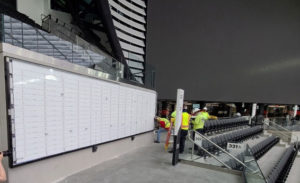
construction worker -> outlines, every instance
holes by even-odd
[[[160,133],[164,131],[168,131],[170,127],[170,122],[167,118],[163,118],[157,117],[155,118],[156,120],[159,124],[159,128],[157,132],[157,137],[156,141],[153,142],[157,143],[160,143]]]
[[[197,115],[195,119],[196,120],[192,120],[193,127],[193,131],[194,130],[202,134],[204,133],[204,126],[205,122],[208,118],[206,113],[204,111],[200,111],[202,112],[197,113]],[[194,149],[197,150],[198,150],[198,146],[196,145],[194,145]],[[193,134],[194,136],[195,138],[195,134]]]
[[[208,110],[207,107],[204,107],[202,112],[203,114],[204,120],[208,120],[210,117],[209,113],[206,111]]]
[[[190,118],[191,117],[189,113],[188,114],[187,109],[183,109],[182,116],[182,121],[180,133],[180,138],[179,153],[183,153],[184,151],[186,137],[188,133]]]
[[[208,113],[203,111],[199,113],[198,113],[195,119],[195,120],[192,121],[193,126],[193,130],[197,131],[202,134],[203,134],[204,124],[207,119],[208,119],[207,114]]]
[[[205,118],[205,120],[212,119],[219,119],[215,116],[211,115],[206,111],[208,110],[207,107],[204,107],[202,111],[201,112],[205,113],[203,114]]]
[[[176,114],[176,108],[175,111],[174,110],[171,114],[171,122],[173,125],[174,126]]]
[[[188,113],[186,108],[184,107],[182,114],[182,120],[180,134],[179,151],[179,153],[183,153],[184,151],[186,137],[188,133],[190,117],[191,117],[189,113]],[[171,122],[175,122],[176,115],[176,111],[174,111],[171,115]]]

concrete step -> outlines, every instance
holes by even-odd
[[[263,156],[257,161],[259,166],[260,166],[261,170],[265,177],[267,177],[276,164],[280,159],[285,151],[286,151],[286,147],[276,146],[275,146],[272,148]]]

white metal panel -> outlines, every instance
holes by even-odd
[[[148,102],[147,118],[147,130],[151,130],[154,129],[154,119],[153,117],[155,116],[155,112],[153,112],[154,110],[152,109],[153,107],[152,97],[151,94],[148,93],[147,96],[148,96],[147,99],[148,97],[147,104]]]
[[[148,123],[147,125],[148,121],[148,111],[150,111],[149,108],[148,97],[146,92],[143,92],[143,109],[142,113],[143,111],[142,117],[143,115],[142,119],[143,119],[142,125],[143,123],[143,127],[142,131],[147,131],[151,129],[148,129]]]
[[[142,54],[144,54],[144,52],[143,48],[142,48],[135,46],[129,44],[124,42],[120,41],[120,44],[123,50],[124,49],[137,53]]]
[[[103,119],[102,126],[102,142],[106,142],[109,141],[110,135],[110,126],[111,116],[110,114],[111,110],[110,99],[111,101],[110,91],[110,87],[109,83],[103,83],[102,98],[102,121]]]
[[[136,14],[130,11],[129,11],[118,4],[113,0],[109,0],[110,5],[117,9],[117,10],[130,17],[140,22],[145,24],[146,22],[144,17]]]
[[[132,43],[140,46],[145,47],[145,45],[144,40],[141,40],[128,35],[121,32],[117,30],[116,29],[117,36],[120,38]]]
[[[91,115],[91,143],[94,144],[101,143],[102,141],[102,98],[102,91],[103,89],[102,82],[95,80],[94,81],[92,87],[92,92],[91,96],[92,98]]]
[[[143,126],[144,126],[143,122],[144,118],[143,113],[144,109],[143,102],[144,98],[143,97],[143,92],[141,91],[137,91],[137,107],[136,111],[137,125],[137,132],[140,133],[143,131]]]
[[[24,132],[25,126],[24,122],[23,105],[23,94],[22,96],[23,88],[23,73],[15,67],[14,71],[17,71],[13,73],[14,79],[13,77],[14,83],[13,87],[14,89],[14,101],[15,111],[14,109],[15,117],[14,115],[15,121],[15,133],[19,135],[15,135],[16,147],[16,157],[18,157],[17,161],[22,160],[24,159],[25,155],[25,130]]]
[[[131,3],[126,0],[117,0],[120,2],[124,5],[132,10],[141,14],[145,16],[146,14],[144,9],[134,5],[134,4]]]
[[[129,88],[123,88],[125,89],[126,99],[125,117],[126,125],[125,124],[126,128],[126,136],[127,136],[131,135],[131,128],[132,124],[133,116],[131,111],[133,110],[133,103],[132,99],[133,97],[132,95],[133,91]]]
[[[120,86],[119,91],[119,107],[118,105],[119,111],[119,116],[118,122],[119,120],[118,131],[118,138],[121,138],[126,136],[126,127],[127,129],[126,122],[126,109],[127,105],[126,103],[127,93],[126,88],[122,86]]]
[[[26,64],[19,62],[21,63],[13,63],[13,76],[17,75],[17,79],[14,83],[15,89],[14,87],[15,119],[15,129],[18,129],[15,131],[16,149],[16,163],[20,163],[46,156],[45,121],[44,104],[45,106],[44,91],[44,74],[38,70],[38,67],[31,67]]]
[[[119,20],[131,26],[143,31],[146,31],[145,26],[142,24],[137,23],[121,15],[117,12],[115,10],[111,9],[111,12],[112,16],[113,16]]]
[[[62,73],[58,71],[54,71],[53,69],[49,69],[45,75],[45,84],[44,88],[45,108],[46,134],[46,145],[47,143],[46,149],[47,155],[51,155],[63,152],[64,150],[64,143],[63,139],[64,135],[63,124],[63,86]]]
[[[124,31],[132,35],[139,37],[143,39],[145,39],[145,35],[144,33],[131,28],[115,20],[113,20],[113,23],[115,27],[119,28],[119,29]]]
[[[132,89],[130,89],[131,91],[131,105],[130,110],[131,116],[130,120],[131,126],[131,130],[130,134],[132,135],[133,134],[137,131],[137,112],[138,106],[137,108],[138,96],[137,91],[136,91]]]
[[[84,77],[80,77],[79,79],[78,94],[79,92],[78,99],[78,105],[79,121],[78,128],[79,126],[78,133],[79,131],[78,136],[79,147],[83,147],[88,146],[91,144],[90,128],[91,122],[91,113],[90,109],[91,105],[91,84],[89,79]]]
[[[129,67],[133,67],[139,69],[144,69],[143,63],[141,63],[129,60],[126,60],[129,66]]]
[[[143,71],[142,70],[130,68],[130,69],[133,75],[134,74],[136,76],[142,76],[140,77],[144,76],[143,73]]]
[[[111,114],[110,123],[110,140],[113,140],[118,138],[119,118],[119,86],[114,84],[111,84],[110,86],[111,100],[110,107],[111,105],[111,109],[110,116]]]
[[[146,8],[146,3],[144,1],[140,0],[130,0],[133,2],[145,8]]]
[[[15,113],[14,117],[15,121],[14,130],[15,135],[14,142],[15,153],[14,158],[14,164],[21,164],[25,162],[69,151],[99,143],[105,142],[132,135],[153,129],[149,127],[148,121],[155,116],[145,102],[151,98],[148,92],[115,83],[108,82],[51,68],[17,60],[13,60],[13,99]]]
[[[65,149],[66,151],[71,150],[78,148],[78,119],[79,121],[78,114],[78,89],[79,85],[78,77],[74,76],[73,75],[64,73],[63,75],[64,81],[64,110],[63,108],[64,114],[64,139]]]
[[[123,55],[124,53],[125,58],[127,58],[140,61],[144,62],[144,60],[143,55],[142,55],[131,53],[127,51],[123,50]]]

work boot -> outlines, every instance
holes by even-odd
[[[160,141],[155,140],[154,143],[160,143]]]

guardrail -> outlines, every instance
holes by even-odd
[[[295,141],[296,139],[295,143],[296,141],[296,146],[298,149],[299,140],[298,136],[297,136],[292,133],[293,132],[279,125],[274,122],[271,121],[272,125],[275,125],[273,126],[272,126],[268,124],[264,121],[263,120],[263,124],[269,127],[270,128],[275,129],[276,131],[276,133],[278,133],[285,137],[289,139],[291,139],[290,142],[290,144],[293,138],[294,138]],[[281,132],[281,131],[274,127],[275,126],[289,133],[290,135],[290,136],[286,134]]]
[[[255,172],[256,171],[252,169],[245,164],[233,155],[221,147],[219,146],[204,135],[203,135],[200,133],[196,131],[192,131],[196,134],[194,135],[198,135],[202,138],[206,140],[212,144],[218,149],[224,153],[229,156],[234,160],[243,166],[243,167],[248,169],[252,171],[253,172]],[[201,146],[200,146],[196,143],[195,142],[190,136],[190,131],[189,133],[189,137],[188,135],[189,141],[190,139],[193,143],[192,152],[192,158],[193,160],[194,148],[195,143],[196,145],[207,153],[219,162],[221,163],[228,168],[229,167],[231,168],[229,169],[233,169],[229,166],[227,165],[214,155],[206,150],[206,149]]]

